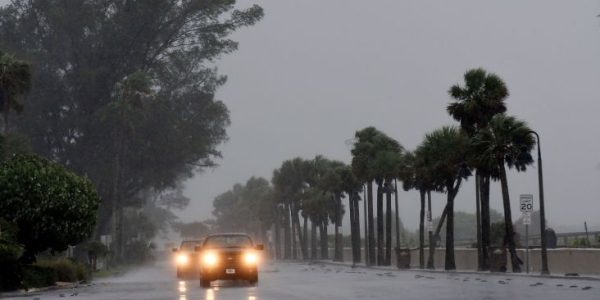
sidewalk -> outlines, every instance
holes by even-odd
[[[0,292],[0,299],[5,298],[30,297],[36,296],[48,291],[61,290],[74,290],[80,287],[85,286],[91,286],[93,283],[82,283],[72,282],[74,283],[66,282],[57,282],[55,285],[46,287],[38,288],[33,288],[26,290],[21,290],[6,292]]]
[[[362,264],[358,264],[354,265],[350,262],[340,262],[329,260],[315,260],[308,263],[311,264],[322,264],[342,266],[355,268],[401,272],[426,273],[434,273],[470,275],[506,276],[513,277],[523,277],[555,279],[570,279],[581,280],[600,281],[600,275],[586,275],[570,276],[553,274],[547,275],[542,275],[538,273],[521,273],[499,272],[481,271],[463,270],[447,271],[439,269],[432,270],[430,269],[420,269],[416,268],[406,269],[399,269],[394,266],[369,266]]]

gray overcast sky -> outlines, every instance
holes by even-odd
[[[211,217],[213,198],[238,182],[244,182],[252,175],[270,178],[272,171],[284,160],[297,156],[311,158],[318,154],[350,162],[349,148],[343,144],[356,130],[373,125],[400,141],[408,149],[415,148],[426,133],[440,126],[454,123],[444,110],[450,100],[446,92],[452,84],[462,82],[462,75],[469,68],[482,67],[499,75],[507,82],[511,95],[508,101],[509,113],[524,119],[541,134],[549,226],[571,226],[579,231],[585,219],[600,231],[600,117],[600,32],[600,1],[457,1],[321,1],[272,0],[268,1],[240,1],[241,8],[258,2],[265,10],[265,18],[255,26],[238,31],[233,38],[240,42],[240,50],[216,62],[222,73],[229,76],[229,82],[217,93],[231,111],[230,141],[222,146],[223,157],[218,168],[198,175],[186,183],[186,193],[192,200],[190,207],[180,214],[185,221],[200,220]],[[510,173],[509,183],[514,219],[520,216],[517,205],[520,193],[533,193],[537,207],[537,171],[533,169],[526,173]],[[400,215],[408,228],[418,228],[418,193],[400,193]],[[474,187],[471,179],[463,188],[456,201],[456,210],[474,211]],[[493,207],[502,210],[499,188],[492,190]],[[443,198],[436,196],[434,215],[440,214]]]

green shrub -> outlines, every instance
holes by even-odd
[[[52,268],[33,265],[23,267],[23,286],[26,288],[30,288],[45,287],[54,285],[57,280],[56,271]]]
[[[8,261],[0,261],[0,291],[8,291],[17,289],[21,286],[21,282],[23,279],[23,271],[21,265],[15,260],[10,260]]]
[[[18,261],[18,260],[22,253],[22,247],[16,243],[15,239],[17,228],[0,218],[0,290],[4,291],[9,290],[13,290],[19,288],[22,280],[22,269]]]
[[[19,230],[15,240],[26,248],[20,261],[29,263],[35,261],[35,255],[48,249],[56,251],[65,251],[69,245],[77,244],[85,240],[92,233],[96,220],[96,212],[100,201],[93,185],[88,179],[77,176],[60,165],[34,155],[25,155],[19,154],[11,157],[11,159],[0,163],[0,217],[17,226]]]
[[[53,270],[56,276],[57,281],[64,282],[73,282],[84,281],[88,279],[88,274],[86,266],[80,263],[71,260],[66,258],[56,258],[54,259],[40,260],[34,265],[41,267],[48,268]]]

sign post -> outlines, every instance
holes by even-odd
[[[520,197],[520,209],[522,213],[522,219],[525,226],[525,236],[526,258],[526,273],[529,273],[529,247],[528,228],[531,223],[531,213],[533,209],[533,195],[529,194],[521,194]]]

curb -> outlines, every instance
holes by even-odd
[[[77,282],[72,283],[62,283],[51,286],[39,288],[34,288],[27,290],[22,290],[4,293],[0,293],[0,299],[5,298],[32,297],[30,296],[38,295],[44,292],[58,290],[73,289],[77,288],[81,286],[85,286],[87,284],[81,284]]]
[[[432,273],[443,274],[472,275],[495,276],[524,277],[534,278],[555,279],[577,280],[594,281],[600,282],[600,277],[586,276],[570,276],[548,275],[517,273],[481,272],[464,270],[453,271],[422,269],[400,269],[392,267],[358,265],[354,265],[349,263],[318,260],[315,260],[307,262],[310,264],[323,264],[356,268],[386,271],[413,273]]]

